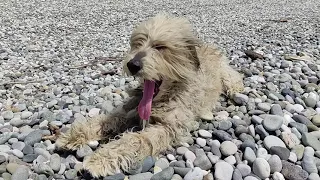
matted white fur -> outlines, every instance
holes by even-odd
[[[128,171],[147,156],[156,156],[171,147],[186,141],[191,137],[190,131],[196,130],[198,126],[197,119],[213,119],[212,111],[222,92],[230,96],[243,90],[243,76],[229,66],[226,56],[215,46],[202,43],[192,32],[192,27],[186,18],[178,17],[173,17],[166,14],[159,14],[142,23],[133,31],[130,41],[131,48],[125,60],[123,68],[126,75],[131,75],[126,65],[137,53],[144,52],[145,56],[141,59],[143,67],[136,76],[142,79],[162,81],[159,92],[153,100],[150,124],[144,131],[130,132],[126,130],[139,123],[136,112],[136,108],[141,97],[141,89],[137,89],[137,93],[131,93],[133,98],[120,109],[108,115],[101,115],[83,122],[75,122],[68,131],[57,139],[56,144],[60,149],[75,150],[92,140],[103,140],[103,144],[92,154],[84,159],[83,167],[91,173],[94,177],[111,175],[120,171]]]

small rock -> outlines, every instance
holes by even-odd
[[[220,161],[216,163],[214,167],[215,168],[214,175],[215,179],[224,180],[231,180],[232,178],[233,172],[234,170],[232,166],[226,162],[222,161]]]
[[[320,149],[320,142],[317,137],[314,136],[310,133],[303,133],[302,136],[302,141],[305,146],[311,146],[311,147],[315,149],[313,150],[319,151]]]
[[[191,151],[190,150],[186,151],[186,153],[184,155],[186,159],[186,160],[190,160],[192,162],[194,162],[195,158],[196,160],[196,155]]]
[[[71,169],[65,172],[65,177],[68,179],[75,179],[77,175],[77,171],[75,169]]]
[[[290,151],[286,148],[278,146],[272,146],[270,149],[270,154],[274,155],[272,154],[274,154],[279,156],[281,160],[288,160],[288,159],[290,155]]]
[[[320,178],[319,174],[315,173],[311,173],[308,178],[308,180],[320,180]]]
[[[270,131],[274,131],[280,129],[280,128],[284,121],[284,118],[280,116],[276,115],[266,115],[263,121],[262,122],[263,125],[266,130]]]
[[[201,137],[206,138],[211,138],[212,136],[213,135],[209,132],[205,130],[201,129],[200,129],[198,133]]]
[[[189,152],[189,149],[183,146],[182,147],[178,147],[176,151],[178,155],[184,155],[188,150]]]
[[[300,141],[296,135],[292,133],[288,132],[282,132],[280,138],[281,136],[281,138],[288,148],[292,149],[295,146],[301,143],[300,142]]]
[[[204,147],[206,144],[206,140],[202,138],[196,138],[196,142],[200,147]]]
[[[172,177],[174,173],[174,171],[173,167],[170,167],[163,169],[161,172],[157,173],[151,177],[151,180],[171,180]]]
[[[32,112],[28,111],[23,111],[21,114],[21,118],[24,119],[26,119],[32,116],[34,114]]]
[[[174,167],[174,172],[182,177],[183,177],[189,172],[193,169],[192,168],[178,167]]]
[[[255,153],[250,147],[246,147],[244,153],[244,159],[248,161],[249,163],[253,163],[254,162],[256,158],[256,154]]]
[[[280,157],[276,155],[272,155],[268,160],[268,161],[270,168],[270,172],[272,173],[276,172],[280,172],[282,168],[282,165]]]
[[[124,180],[125,179],[125,175],[122,173],[118,173],[111,176],[107,176],[103,178],[105,179],[102,180]]]
[[[134,175],[129,176],[129,179],[132,180],[150,180],[153,175],[152,173],[148,172],[144,173],[142,173]]]
[[[302,165],[303,169],[307,171],[309,173],[318,173],[318,171],[315,161],[314,156],[314,152],[313,148],[309,147],[305,147],[304,154],[302,161]]]
[[[273,146],[278,146],[286,148],[286,146],[283,141],[279,138],[275,136],[271,135],[269,136],[267,136],[264,140],[263,142],[266,148],[269,149]]]
[[[202,168],[201,170],[199,167],[196,167],[190,171],[184,176],[184,180],[202,180],[203,178]]]
[[[6,166],[7,171],[11,174],[12,174],[18,169],[19,165],[15,163],[8,163]]]
[[[237,104],[242,105],[246,104],[247,103],[249,99],[248,96],[244,95],[245,94],[235,93],[233,99]]]
[[[31,132],[25,137],[24,142],[26,145],[30,145],[32,146],[36,143],[40,142],[42,138],[42,130],[36,130]]]
[[[81,148],[76,151],[77,158],[84,158],[84,157],[89,155],[93,152],[91,148],[87,145],[83,145]]]
[[[61,165],[61,157],[57,154],[52,154],[50,158],[50,162],[49,165],[53,171],[58,172],[59,172]]]
[[[297,155],[297,159],[300,160],[302,159],[304,152],[305,147],[303,145],[299,144],[300,145],[295,145],[297,146],[293,147],[292,152],[293,152]]]
[[[268,178],[270,175],[270,166],[266,160],[262,158],[256,158],[256,159],[253,163],[252,169],[254,173],[258,176],[263,179]]]
[[[4,111],[4,113],[3,111],[1,115],[5,120],[9,120],[13,118],[14,117],[14,113],[11,111]]]
[[[176,174],[174,174],[171,180],[183,180],[183,179],[180,175]]]
[[[4,144],[11,138],[12,134],[11,132],[6,132],[0,135],[0,145]]]
[[[193,163],[195,167],[199,167],[203,170],[209,170],[212,166],[211,162],[210,161],[205,153],[203,149],[196,149],[195,154],[196,154],[196,158]]]
[[[99,115],[100,111],[100,109],[98,108],[92,108],[89,112],[89,114],[88,112],[89,117],[93,117]]]
[[[238,163],[237,168],[241,173],[242,177],[244,177],[248,176],[251,172],[251,167],[249,165],[243,164],[239,164]]]
[[[174,155],[170,154],[167,154],[167,159],[170,161],[174,161],[176,159]]]
[[[165,158],[161,158],[155,162],[155,166],[157,166],[161,168],[162,170],[167,168],[168,166],[169,168],[169,163],[167,159]]]
[[[11,178],[11,180],[27,180],[29,176],[29,171],[27,167],[23,165],[20,165],[12,175]]]
[[[315,115],[312,119],[312,123],[317,126],[320,126],[320,114]]]
[[[285,180],[284,176],[280,173],[278,172],[274,172],[272,175],[273,180]]]
[[[11,153],[19,158],[23,158],[24,154],[19,150],[17,149],[13,149],[11,152]]]
[[[282,160],[282,164],[283,168],[282,167],[281,173],[286,179],[295,180],[306,180],[308,177],[308,172],[299,167],[294,164],[287,161]]]
[[[155,163],[155,159],[153,157],[149,156],[145,158],[142,164],[142,171],[140,172],[144,173],[148,171],[153,167]],[[160,164],[162,163],[157,163]]]
[[[225,141],[221,144],[220,149],[221,153],[225,156],[227,156],[232,155],[236,153],[238,149],[236,145],[233,142],[229,141]]]

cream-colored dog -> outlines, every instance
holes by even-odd
[[[131,99],[125,104],[121,110],[117,110],[110,114],[89,119],[85,122],[75,121],[67,132],[57,139],[56,144],[60,149],[75,150],[91,141],[98,140],[103,141],[98,149],[92,154],[84,159],[83,165],[94,177],[111,175],[120,171],[128,171],[148,156],[155,156],[172,147],[191,138],[190,131],[198,129],[197,119],[213,120],[212,112],[219,97],[223,93],[230,95],[243,90],[243,76],[229,66],[225,55],[214,46],[205,44],[195,37],[190,24],[187,19],[178,17],[171,17],[165,14],[160,14],[140,24],[132,33],[130,44],[131,48],[125,60],[123,69],[127,75],[133,75],[141,80],[141,88],[135,90]],[[140,119],[149,120],[150,124],[143,130],[136,132],[130,132],[125,130],[141,123]],[[116,135],[118,139],[113,139]]]

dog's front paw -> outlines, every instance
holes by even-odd
[[[112,157],[107,154],[103,154],[100,152],[96,152],[84,158],[83,165],[83,169],[88,171],[93,177],[97,178],[106,176],[113,175],[120,172],[120,166],[117,158],[116,160],[115,157]]]

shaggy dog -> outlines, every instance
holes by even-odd
[[[75,121],[67,132],[60,135],[56,142],[57,147],[68,150],[76,150],[91,141],[104,140],[96,151],[84,159],[83,167],[95,177],[111,175],[122,171],[127,171],[133,168],[148,156],[156,156],[168,149],[181,143],[186,142],[191,138],[191,132],[199,127],[198,119],[214,120],[212,112],[222,93],[230,95],[243,90],[243,76],[230,66],[225,55],[214,46],[205,44],[194,36],[191,25],[185,18],[177,17],[171,17],[165,14],[159,14],[142,23],[133,31],[130,41],[130,49],[124,61],[124,72],[128,75],[132,75],[141,80],[141,87],[134,90],[130,93],[132,97],[122,107],[107,115],[101,115],[85,121]],[[145,129],[134,132],[125,130],[141,124],[140,118],[149,118],[147,114],[151,114],[148,125]]]

